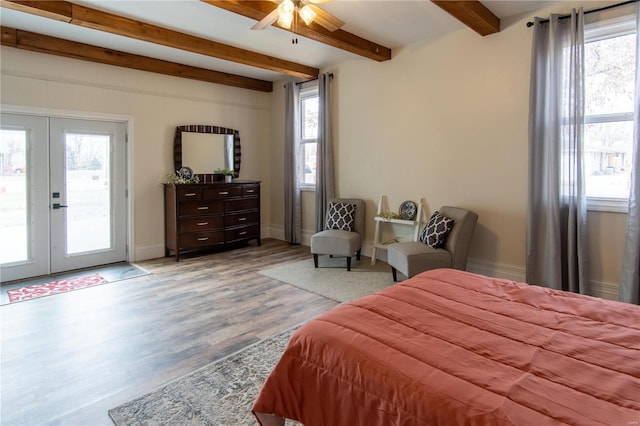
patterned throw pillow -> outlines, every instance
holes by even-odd
[[[419,237],[419,241],[424,243],[433,248],[438,248],[443,246],[449,233],[453,227],[455,220],[442,215],[437,211],[435,211],[422,231]]]
[[[325,229],[330,230],[330,229],[352,231],[354,226],[354,219],[355,205],[353,204],[337,202],[330,202],[327,216]]]

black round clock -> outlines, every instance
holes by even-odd
[[[400,209],[399,213],[401,218],[405,220],[412,220],[416,217],[417,211],[417,206],[415,202],[411,201],[405,201],[400,205]]]

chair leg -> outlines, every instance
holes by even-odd
[[[318,268],[318,254],[316,253],[313,254],[314,264],[315,268]]]
[[[347,271],[350,271],[351,269],[351,257],[349,257],[351,256],[347,257]]]
[[[359,261],[361,257],[361,249],[359,249],[356,253],[356,259]]]
[[[395,282],[397,282],[397,271],[395,267],[391,267],[392,269],[392,274],[394,283]]]

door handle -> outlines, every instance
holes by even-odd
[[[52,207],[54,209],[66,208],[69,206],[65,205],[62,205],[58,203],[54,203]]]

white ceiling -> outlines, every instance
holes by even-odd
[[[189,34],[321,69],[350,59],[369,60],[348,52],[300,37],[297,45],[291,44],[292,34],[273,26],[261,31],[249,30],[256,21],[196,0],[94,0],[90,1],[73,1],[86,6]],[[395,49],[441,36],[447,33],[465,28],[463,24],[428,0],[368,0],[364,1],[348,0],[336,0],[319,5],[345,22],[344,30],[389,48]],[[7,9],[0,8],[0,25],[84,43],[218,71],[271,81],[277,81],[287,78],[283,74],[157,45]],[[493,0],[483,2],[496,16],[503,19],[540,9],[554,1]]]

